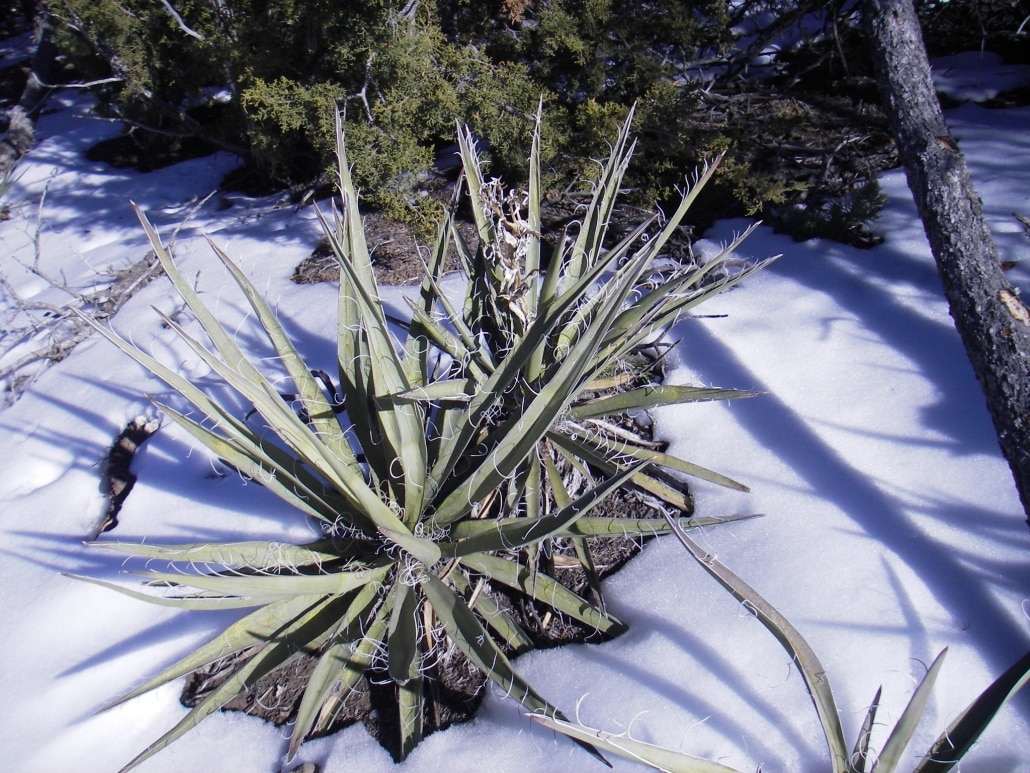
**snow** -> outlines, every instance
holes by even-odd
[[[1001,93],[1030,85],[1030,75],[1025,66],[1006,64],[1000,55],[989,51],[968,51],[934,59],[932,74],[937,91],[946,92],[953,100],[975,102],[991,100]]]
[[[797,244],[762,227],[740,249],[744,259],[785,254],[775,265],[698,310],[711,318],[682,321],[671,380],[764,391],[751,400],[662,409],[656,426],[676,454],[742,480],[753,490],[744,494],[698,484],[696,491],[701,514],[763,513],[764,517],[704,531],[701,542],[765,596],[808,638],[827,670],[850,744],[878,685],[884,685],[883,724],[873,731],[877,748],[936,653],[950,650],[924,723],[909,751],[913,763],[954,716],[1027,649],[1030,534],[982,398],[950,319],[931,256],[902,173],[892,170],[880,180],[890,202],[876,226],[887,241],[866,252],[820,240]],[[176,401],[165,387],[95,335],[57,365],[38,373],[22,398],[0,411],[0,615],[2,767],[23,773],[115,771],[184,716],[177,682],[105,712],[101,707],[217,632],[230,618],[215,613],[175,613],[68,578],[62,572],[117,579],[121,563],[80,544],[104,510],[99,466],[114,436],[136,415],[154,415],[145,395]],[[610,607],[632,627],[615,642],[529,654],[517,668],[551,700],[593,726],[763,773],[826,771],[826,752],[814,709],[789,658],[765,629],[669,540],[657,540],[606,585]],[[88,163],[83,149],[119,129],[93,116],[83,95],[63,94],[40,123],[40,142],[19,167],[10,220],[0,224],[0,268],[21,299],[59,306],[69,299],[27,266],[78,290],[108,283],[103,275],[137,262],[148,249],[128,199],[146,208],[166,237],[189,215],[175,239],[179,263],[242,341],[253,341],[254,327],[200,234],[209,233],[262,286],[312,362],[333,361],[334,288],[292,285],[289,274],[319,239],[313,211],[268,200],[205,198],[235,161],[221,154],[145,175]],[[168,422],[139,451],[132,467],[139,477],[114,534],[118,540],[185,541],[234,537],[307,539],[314,529],[264,490],[229,473]],[[1030,288],[1030,240],[1011,212],[1030,213],[1030,109],[989,110],[967,103],[947,116],[967,160],[1013,282]],[[601,768],[573,744],[535,727],[514,703],[492,690],[475,721],[426,738],[399,771],[544,771]],[[287,732],[237,714],[218,714],[141,766],[140,771],[277,771],[283,763]],[[164,278],[145,287],[112,320],[114,329],[198,379],[209,375],[157,320],[151,305],[173,315],[180,309]],[[967,773],[1030,770],[1030,695],[1008,704],[960,768]],[[360,725],[304,745],[298,760],[318,762],[324,771],[393,770],[393,762]],[[6,290],[1,291],[0,364],[43,339]],[[705,238],[724,242],[748,223],[720,222]],[[401,310],[403,292],[389,288],[386,300]],[[615,758],[618,771],[640,767]],[[936,68],[946,75],[966,62]]]

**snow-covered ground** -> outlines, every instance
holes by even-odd
[[[797,244],[762,227],[744,246],[741,257],[785,256],[772,267],[699,310],[716,318],[681,322],[673,381],[765,390],[753,400],[661,410],[657,426],[674,453],[747,482],[750,495],[697,486],[701,514],[761,513],[766,517],[708,530],[701,541],[780,609],[808,638],[826,667],[851,743],[878,685],[885,686],[877,747],[937,652],[950,649],[922,730],[909,750],[915,762],[941,729],[1030,645],[1030,535],[981,395],[951,322],[929,250],[901,171],[881,178],[890,202],[876,226],[888,239],[869,252],[818,241]],[[67,578],[63,572],[114,578],[120,564],[80,544],[104,511],[99,472],[107,447],[129,419],[153,413],[145,396],[168,390],[95,335],[37,378],[0,419],[0,768],[21,773],[115,771],[182,717],[178,682],[105,713],[97,709],[226,625],[221,613],[175,613]],[[548,698],[590,725],[721,761],[742,771],[805,773],[829,769],[816,715],[790,659],[759,623],[701,571],[672,539],[656,541],[606,585],[610,606],[632,629],[615,642],[530,654],[516,665]],[[288,276],[319,238],[312,210],[219,194],[197,207],[235,161],[220,154],[145,175],[85,162],[82,151],[119,127],[93,118],[83,96],[65,93],[41,121],[38,145],[19,167],[20,178],[7,197],[13,217],[0,225],[0,269],[23,302],[61,306],[71,298],[43,277],[78,291],[139,260],[148,249],[128,199],[145,208],[166,236],[189,214],[175,241],[182,268],[245,342],[254,331],[200,234],[209,233],[262,286],[305,353],[332,368],[335,288],[293,285]],[[224,471],[167,422],[134,459],[139,480],[110,539],[182,542],[233,537],[307,538],[312,527],[266,491]],[[1030,109],[991,111],[969,104],[947,115],[967,159],[1013,281],[1030,291],[1030,239],[1011,212],[1030,213]],[[534,726],[513,702],[492,691],[475,721],[426,738],[400,771],[541,771],[602,769],[574,744]],[[285,732],[239,714],[217,715],[143,765],[141,771],[279,771],[286,748]],[[198,379],[207,376],[150,309],[179,310],[166,279],[146,285],[113,319],[113,328]],[[1009,703],[960,768],[967,773],[1030,771],[1029,694]],[[326,772],[394,769],[387,753],[358,726],[303,746],[299,759],[317,762]],[[0,365],[39,342],[7,290],[1,291]],[[747,224],[721,222],[706,238],[723,241]],[[618,770],[638,769],[634,763],[612,760]]]

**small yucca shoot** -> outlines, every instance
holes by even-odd
[[[868,710],[855,743],[849,753],[828,677],[814,651],[796,628],[751,586],[698,545],[675,520],[669,519],[670,528],[698,564],[758,618],[788,652],[801,673],[820,720],[829,752],[832,773],[895,773],[924,713],[947,652],[946,648],[939,653],[920,682],[878,753],[870,749],[871,732],[876,720],[881,694],[878,689]],[[944,773],[960,762],[1005,703],[1030,680],[1030,655],[1029,651],[1001,675],[950,724],[913,769],[911,773]],[[551,716],[531,715],[538,722],[575,740],[589,743],[598,749],[629,758],[669,773],[742,773],[719,763],[690,756],[676,750],[641,742],[624,735],[616,735]]]
[[[662,452],[605,417],[667,404],[748,396],[747,392],[654,384],[638,366],[641,352],[682,315],[758,268],[715,278],[719,259],[647,283],[652,266],[715,166],[706,169],[657,233],[643,240],[648,223],[612,247],[603,243],[617,192],[631,154],[625,123],[574,238],[564,235],[542,260],[538,120],[526,194],[511,194],[484,178],[469,132],[459,132],[465,184],[475,217],[480,244],[470,247],[454,227],[456,200],[444,218],[402,342],[394,339],[379,295],[338,123],[340,209],[321,221],[341,269],[338,309],[338,377],[344,410],[329,398],[261,295],[216,245],[213,250],[240,287],[290,378],[303,410],[301,417],[201,301],[141,212],[139,217],[171,281],[203,327],[213,347],[209,349],[168,316],[165,321],[221,378],[253,406],[271,432],[261,433],[180,374],[100,327],[104,335],[193,405],[195,419],[168,404],[158,406],[204,446],[288,503],[324,524],[326,539],[305,545],[258,542],[181,545],[94,543],[98,547],[173,566],[172,572],[151,572],[148,592],[110,586],[149,601],[191,609],[253,609],[217,637],[117,701],[125,701],[219,660],[239,656],[229,678],[198,703],[181,722],[129,763],[130,768],[172,742],[261,678],[307,654],[319,658],[297,709],[289,751],[291,757],[305,737],[327,728],[365,671],[384,667],[395,683],[403,757],[420,741],[432,656],[455,647],[504,691],[534,713],[561,720],[562,714],[516,672],[508,656],[532,647],[531,637],[491,596],[491,589],[530,598],[600,634],[615,635],[625,627],[604,608],[596,581],[587,600],[556,581],[547,558],[556,544],[571,545],[588,576],[595,576],[587,537],[628,538],[669,531],[665,518],[638,520],[590,515],[598,501],[625,486],[676,512],[690,510],[683,474],[742,489],[733,480]],[[468,272],[467,294],[456,302],[439,289],[445,256],[452,242]],[[703,522],[680,517],[684,529]]]

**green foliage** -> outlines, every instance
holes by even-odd
[[[791,203],[777,211],[776,223],[778,228],[790,234],[795,240],[802,241],[814,238],[825,238],[858,246],[871,247],[883,240],[868,229],[867,225],[878,217],[887,200],[875,179],[866,183],[854,186],[848,194],[826,198],[821,201],[816,200],[809,203]]]
[[[385,667],[396,688],[401,757],[421,740],[428,687],[438,656],[454,647],[527,710],[561,720],[561,712],[518,674],[508,656],[532,648],[532,638],[491,594],[496,591],[523,597],[606,637],[619,633],[625,626],[605,609],[587,537],[618,539],[719,522],[715,519],[636,520],[590,513],[604,498],[623,487],[638,491],[668,513],[690,509],[685,475],[740,489],[742,484],[661,451],[614,422],[619,415],[660,405],[748,397],[750,392],[654,384],[638,366],[656,336],[698,305],[762,266],[718,276],[721,259],[656,275],[656,260],[715,168],[706,169],[666,223],[647,222],[614,246],[602,245],[632,151],[626,120],[580,221],[545,253],[540,231],[541,143],[539,120],[532,141],[527,190],[511,191],[485,176],[469,129],[458,134],[465,184],[480,243],[468,245],[454,225],[456,197],[442,219],[421,288],[399,341],[381,301],[364,236],[342,130],[337,125],[342,210],[322,222],[341,269],[337,331],[339,392],[315,378],[269,306],[240,270],[212,243],[264,330],[275,357],[247,354],[207,308],[141,213],[142,222],[168,276],[207,334],[213,350],[189,335],[175,319],[162,315],[166,323],[234,392],[253,405],[269,432],[257,432],[226,405],[159,361],[100,327],[104,335],[193,405],[192,416],[166,404],[158,406],[183,429],[232,466],[323,526],[326,538],[307,545],[261,542],[179,545],[94,543],[149,563],[168,562],[172,571],[149,570],[146,591],[93,579],[136,598],[184,609],[252,609],[215,638],[119,700],[123,702],[216,661],[238,655],[230,676],[177,725],[128,764],[134,766],[174,741],[257,680],[307,653],[319,658],[300,703],[289,748],[291,757],[306,736],[326,729],[361,675],[374,665]],[[568,547],[591,581],[589,599],[557,582],[551,556]],[[439,290],[448,245],[458,252],[468,278],[464,299],[453,300]],[[281,363],[304,410],[297,415],[258,364]]]
[[[723,0],[702,0],[685,4],[676,0],[661,0],[644,4],[623,0],[557,0],[540,4],[533,27],[523,37],[524,57],[534,64],[534,76],[567,103],[574,104],[589,99],[630,105],[657,83],[681,75],[680,67],[699,58],[703,54],[713,54],[729,43],[732,36],[729,26],[729,4]]]
[[[1030,16],[1030,2],[1026,0],[978,0],[974,2],[949,2],[945,0],[916,0],[915,5],[923,29],[924,37],[931,57],[972,50],[990,50],[1001,54],[1012,62],[1026,62],[1028,57],[1025,38],[1027,21]]]
[[[323,160],[333,145],[333,126],[331,117],[334,113],[338,89],[330,83],[317,83],[306,86],[283,76],[272,81],[252,80],[240,90],[240,105],[248,120],[248,133],[256,164],[264,174],[275,180],[295,180],[310,179],[318,174]]]
[[[167,9],[149,0],[55,0],[49,4],[61,22],[61,44],[83,68],[95,71],[96,61],[106,61],[119,81],[107,94],[108,107],[134,125],[168,134],[198,133],[220,145],[240,147],[263,177],[288,185],[330,175],[336,145],[331,121],[337,109],[344,110],[357,182],[372,205],[399,219],[425,223],[440,216],[440,204],[421,200],[420,191],[436,147],[452,137],[456,118],[489,140],[497,171],[521,169],[529,150],[526,142],[535,106],[543,91],[531,82],[525,64],[493,61],[472,44],[457,44],[444,37],[429,7],[403,17],[399,2],[352,3],[239,0],[217,6],[204,0],[184,0],[172,4],[183,21],[181,26]],[[201,111],[216,108],[211,95],[220,89],[226,102],[218,104],[211,121]],[[85,45],[94,57],[84,57]]]
[[[895,773],[924,713],[947,651],[943,650],[932,663],[890,731],[879,754],[870,749],[871,731],[877,719],[881,693],[878,689],[868,710],[855,744],[849,751],[826,671],[804,637],[758,592],[699,545],[676,523],[670,519],[670,528],[696,562],[726,590],[751,611],[784,648],[800,671],[819,718],[830,755],[831,773]],[[945,773],[959,763],[1005,703],[1030,680],[1030,653],[1027,653],[989,686],[938,738],[913,769],[913,773]],[[539,723],[577,740],[590,742],[599,749],[642,762],[656,769],[678,773],[741,773],[720,764],[690,756],[668,748],[644,743],[556,718],[532,715]]]
[[[393,218],[416,224],[427,239],[444,206],[431,192],[434,154],[451,143],[455,119],[483,138],[493,173],[520,185],[534,105],[543,96],[549,130],[541,147],[545,186],[564,189],[594,180],[598,166],[584,161],[607,156],[607,138],[635,104],[640,163],[626,177],[630,204],[676,206],[680,172],[726,152],[727,158],[708,193],[703,222],[720,215],[754,214],[796,203],[825,182],[785,147],[809,147],[826,132],[779,92],[792,90],[766,78],[744,83],[737,77],[753,58],[738,35],[766,13],[782,13],[797,26],[806,4],[789,2],[731,4],[723,0],[632,2],[628,0],[556,0],[534,3],[523,0],[341,3],[330,0],[177,0],[171,4],[181,21],[162,3],[140,0],[46,0],[60,21],[63,46],[85,67],[84,46],[107,64],[120,83],[105,87],[108,107],[135,127],[155,129],[154,142],[165,144],[169,135],[195,135],[245,156],[264,179],[283,185],[308,184],[331,176],[334,148],[332,115],[344,111],[355,178],[367,203]],[[838,57],[836,25],[815,56]],[[835,145],[853,135],[854,115],[834,128]],[[800,78],[823,71],[792,50]]]

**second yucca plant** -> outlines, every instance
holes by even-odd
[[[396,687],[402,758],[420,741],[433,660],[454,647],[527,710],[561,720],[561,712],[518,674],[508,656],[532,648],[532,639],[490,590],[522,595],[601,634],[615,635],[625,626],[605,609],[596,582],[585,598],[556,581],[548,559],[557,540],[572,548],[587,577],[596,577],[587,537],[623,538],[669,531],[665,517],[639,520],[591,515],[594,504],[623,487],[675,512],[690,510],[684,474],[743,488],[723,476],[660,451],[607,417],[667,404],[748,396],[747,392],[652,383],[639,372],[639,355],[684,314],[761,266],[717,275],[721,260],[670,270],[653,282],[656,261],[715,166],[705,169],[664,224],[652,218],[613,245],[605,241],[620,183],[632,153],[626,121],[574,235],[567,229],[542,256],[538,120],[530,163],[528,191],[518,195],[485,178],[470,133],[458,133],[464,177],[479,243],[470,247],[453,224],[457,198],[441,225],[409,322],[392,329],[380,299],[339,127],[339,184],[343,206],[322,222],[341,269],[337,330],[339,394],[327,394],[328,377],[315,377],[260,294],[218,247],[212,246],[245,295],[292,383],[302,410],[287,401],[199,299],[144,216],[139,215],[167,274],[210,338],[210,350],[169,317],[164,320],[227,384],[253,405],[271,432],[260,432],[177,372],[105,330],[103,334],[193,404],[199,420],[165,404],[161,410],[226,462],[324,525],[326,539],[303,545],[257,542],[178,545],[94,543],[142,559],[167,561],[170,571],[149,573],[146,591],[102,583],[152,602],[190,609],[254,609],[208,643],[120,699],[118,704],[220,660],[237,657],[229,677],[199,702],[182,721],[128,764],[132,767],[174,741],[259,679],[305,655],[318,657],[297,711],[289,748],[291,758],[305,737],[326,729],[363,674],[372,667],[385,668]],[[463,300],[449,298],[439,285],[450,248],[457,250],[469,279]],[[678,522],[686,529],[702,521],[683,517]]]

